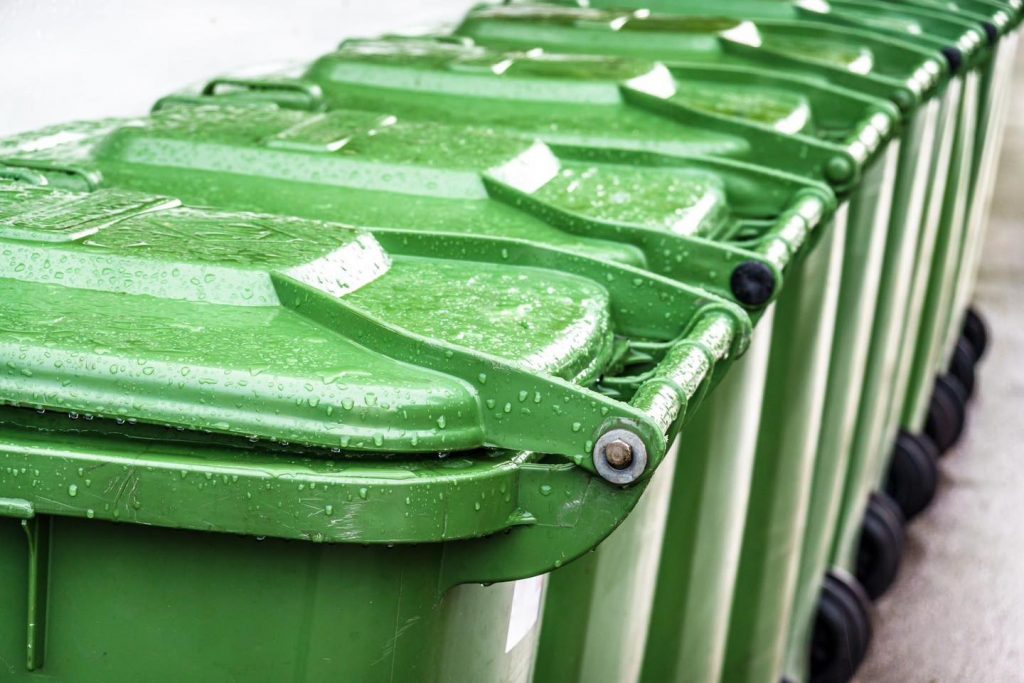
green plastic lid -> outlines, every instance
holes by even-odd
[[[340,224],[255,213],[184,207],[174,198],[120,190],[73,192],[19,182],[0,182],[0,344],[7,360],[0,372],[0,513],[27,518],[50,514],[319,541],[375,543],[448,541],[524,526],[510,549],[501,534],[493,543],[509,552],[499,572],[491,565],[497,549],[477,558],[477,546],[459,546],[448,572],[453,583],[535,573],[575,557],[610,533],[633,505],[681,425],[746,346],[751,322],[739,309],[705,292],[630,268],[523,241],[399,231],[372,234]],[[611,467],[604,449],[611,442],[629,444],[633,458],[626,467]],[[611,399],[600,387],[614,377],[633,387],[630,395]],[[625,491],[593,480],[639,485]]]
[[[518,245],[533,265],[514,264],[507,250],[517,244],[470,238],[446,241],[409,233],[390,233],[388,249],[371,234],[342,226],[301,219],[183,207],[174,199],[109,189],[83,194],[15,184],[0,191],[4,331],[0,338],[9,358],[0,381],[0,395],[10,404],[351,453],[431,453],[497,446],[557,453],[591,469],[590,450],[613,425],[631,430],[655,465],[685,409],[636,408],[584,387],[624,364],[631,340],[662,343],[651,374],[680,372],[689,351],[670,352],[705,306],[719,311],[725,327],[713,331],[723,360],[743,347],[746,316],[700,291],[586,257]],[[701,385],[714,363],[699,371]],[[437,257],[438,249],[459,257]]]
[[[479,235],[544,245],[609,262],[641,266],[682,282],[698,285],[729,299],[736,297],[735,268],[750,261],[762,262],[778,278],[835,201],[825,187],[815,183],[726,160],[688,159],[640,153],[551,146],[490,130],[401,120],[393,116],[346,110],[310,113],[261,104],[220,106],[207,104],[165,107],[148,118],[100,124],[68,125],[0,140],[0,154],[9,172],[40,173],[51,183],[115,186],[149,192],[168,192],[190,204],[275,213],[341,222],[378,233],[403,229],[429,235]],[[759,313],[771,296],[756,300],[736,299]]]

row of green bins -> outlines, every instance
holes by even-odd
[[[554,147],[524,143],[515,154],[500,158],[508,141],[490,131],[409,124],[404,120],[335,109],[326,115],[289,111],[286,107],[313,103],[317,92],[302,83],[217,81],[205,90],[213,98],[169,98],[152,120],[44,132],[21,139],[7,149],[9,167],[47,178],[79,178],[91,183],[173,192],[189,202],[308,215],[336,211],[376,226],[440,217],[433,230],[446,230],[445,220],[462,227],[522,222],[556,224],[573,235],[596,234],[630,243],[647,268],[689,271],[711,289],[757,310],[769,302],[783,266],[825,212],[829,192],[815,183],[787,178],[785,192],[771,191],[772,183],[734,162],[686,159],[691,175],[657,185],[658,173],[638,173],[636,166],[653,166],[663,171],[682,162],[644,151],[663,143],[704,142],[724,131],[781,149],[780,159],[816,159],[800,168],[807,175],[821,175],[837,146],[818,145],[832,155],[814,157],[815,139],[798,138],[787,148],[782,135],[727,119],[709,119],[707,130],[684,125],[637,112],[631,131],[628,119],[612,130],[630,131],[637,151],[623,152],[621,138],[603,141],[604,126],[592,126],[587,139]],[[680,467],[699,488],[701,478],[728,476],[741,482],[751,459],[757,422],[766,382],[776,418],[784,415],[790,395],[802,400],[813,423],[831,336],[844,228],[841,222],[821,237],[823,245],[786,281],[772,333],[761,322],[761,349],[744,360],[747,369],[733,376],[684,439]],[[643,603],[645,563],[634,557],[614,568],[606,550],[599,579],[618,592],[607,605]],[[865,111],[852,148],[873,162],[888,125],[884,106],[877,111],[859,102]],[[636,531],[619,542],[658,559],[658,540],[649,523],[629,522]],[[450,53],[461,45],[396,42],[403,59]],[[707,501],[731,519],[742,521],[744,499],[726,486],[719,499]],[[720,192],[691,174],[712,164],[724,180]],[[662,516],[667,505],[648,495],[638,519]],[[625,642],[610,658],[618,668],[643,641]],[[786,220],[768,221],[781,197],[795,197],[795,208],[782,207]],[[745,221],[723,210],[722,194],[747,213]],[[705,515],[702,544],[708,544],[718,522]],[[621,146],[619,150],[583,150],[579,143]],[[482,70],[470,65],[452,73],[478,76]],[[436,158],[421,157],[430,143],[439,147]],[[805,432],[799,423],[790,428],[790,440]],[[578,71],[594,66],[586,60],[569,66]],[[767,380],[755,368],[771,363]],[[693,583],[687,590],[695,594],[709,587]],[[508,73],[509,64],[500,70],[483,70],[497,76]],[[729,556],[731,549],[712,546],[711,551]],[[778,183],[786,176],[758,172]],[[383,192],[397,181],[404,191]],[[809,390],[793,379],[806,375]],[[769,341],[774,342],[771,362],[767,359]],[[388,46],[373,45],[375,55]],[[375,234],[395,230],[373,227]]]
[[[958,301],[958,283],[968,268],[983,232],[970,218],[979,206],[978,143],[986,144],[977,111],[985,106],[986,81],[991,81],[1000,49],[999,30],[983,16],[944,11],[923,3],[900,2],[842,9],[848,22],[866,25],[916,44],[948,48],[969,31],[984,39],[983,47],[971,58],[965,54],[965,72],[945,195],[942,199],[937,237],[927,287],[914,293],[915,306],[923,306],[900,342],[904,356],[897,369],[898,385],[891,402],[885,405],[889,417],[868,424],[881,425],[880,431],[864,430],[864,440],[846,489],[844,511],[834,553],[837,562],[852,564],[855,552],[875,556],[877,569],[867,587],[874,598],[884,592],[895,576],[902,544],[898,530],[901,520],[875,497],[867,513],[874,521],[862,531],[851,522],[861,517],[870,492],[885,488],[898,501],[902,517],[911,518],[926,506],[936,487],[935,457],[949,448],[962,430],[965,418],[966,396],[958,380],[945,374],[955,341],[948,345],[944,342],[955,318],[958,338],[963,303]],[[885,448],[895,440],[897,446],[888,463]],[[1008,27],[1007,17],[997,12],[992,20]],[[972,377],[975,358],[970,359],[965,378]]]
[[[904,107],[906,117],[896,185],[898,189],[887,238],[874,245],[867,235],[848,232],[846,266],[826,404],[826,416],[817,461],[794,599],[791,643],[806,641],[814,623],[821,579],[826,569],[861,398],[862,378],[870,366],[877,380],[885,375],[868,363],[871,336],[888,342],[902,331],[902,304],[909,290],[924,210],[924,193],[928,185],[938,101]],[[480,8],[459,29],[479,40],[508,47],[528,48],[531,44],[544,49],[656,57],[682,70],[693,64],[754,64],[825,79],[842,67],[821,63],[813,47],[871,58],[885,45],[887,74],[842,72],[844,84],[861,91],[889,96],[894,102],[908,102],[916,71],[927,58],[916,50],[902,51],[867,35],[818,24],[771,22],[751,23],[734,20],[631,12],[520,5],[498,8]],[[786,612],[777,610],[764,620],[762,634],[734,646],[736,665],[728,681],[745,675],[755,678],[778,668],[785,634],[771,636],[787,619]],[[677,665],[669,644],[651,640],[646,665],[652,681],[671,675]],[[669,596],[681,561],[666,549],[658,593]],[[651,630],[659,635],[679,616],[670,600],[658,600],[657,627]],[[806,674],[808,651],[803,645],[790,648],[788,668],[799,678]],[[819,648],[820,666],[852,669],[854,662],[844,661],[835,650]],[[737,602],[737,622],[743,621],[759,608]],[[749,660],[759,642],[773,662]],[[763,524],[764,511],[750,512],[750,528]],[[838,590],[834,578],[826,579],[826,591]],[[891,351],[884,346],[872,350],[872,363],[878,354]],[[749,551],[760,561],[765,549],[757,548]],[[864,642],[852,650],[863,650]]]
[[[663,632],[680,634],[672,651],[683,676],[717,676],[723,665],[733,594],[751,601],[738,609],[756,646],[774,654],[793,588],[797,555],[793,552],[766,552],[800,535],[823,412],[837,301],[802,287],[808,299],[777,311],[766,393],[762,398],[761,428],[754,446],[754,473],[748,484],[751,502],[744,518],[757,520],[745,528],[735,507],[722,514],[722,500],[745,499],[747,488],[737,489],[735,470],[712,471],[697,485],[686,480],[688,469],[680,472],[672,493],[683,502],[662,506],[681,527],[628,529],[582,563],[552,577],[537,679],[630,680],[641,671],[643,653],[656,645],[639,637],[652,631],[647,605],[678,604]],[[890,133],[899,112],[892,104],[797,76],[784,76],[748,67],[693,66],[679,72],[635,60],[532,50],[497,53],[460,40],[395,39],[384,41],[351,41],[311,66],[305,77],[321,88],[328,102],[419,117],[459,119],[564,143],[593,143],[582,127],[600,119],[617,134],[664,126],[651,113],[718,129],[743,127],[751,138],[798,124],[791,138],[846,153],[865,164],[862,182],[850,200],[850,229],[860,236],[850,268],[821,269],[818,284],[847,297],[857,315],[873,302],[859,295],[885,237],[897,148],[877,155],[881,137]],[[648,544],[654,557],[648,562],[627,552],[658,535],[671,540],[694,573],[672,576],[671,596],[649,596],[658,579],[653,574],[641,590],[614,591],[608,580],[627,566],[660,570],[660,546]],[[832,162],[784,166],[788,170],[832,181],[841,193],[848,174],[860,168]],[[934,85],[943,67],[921,52],[910,72],[910,92],[917,97]],[[792,338],[813,340],[820,357],[812,364],[803,349],[794,357]],[[751,161],[777,163],[770,146],[753,141]],[[751,676],[776,668],[775,662],[746,660],[743,665]],[[623,615],[628,615],[633,638],[622,642]],[[806,110],[795,117],[780,91]],[[591,615],[585,621],[574,616],[583,610]],[[253,86],[264,94],[268,85],[256,82]],[[836,383],[837,390],[847,392],[848,384]],[[690,560],[701,557],[700,572]],[[218,91],[216,82],[204,91]]]
[[[973,393],[974,378],[973,366],[985,350],[985,324],[970,306],[983,242],[988,221],[1009,101],[1008,97],[1019,36],[1019,25],[1022,14],[1022,3],[990,0],[968,0],[955,3],[935,3],[939,8],[983,22],[990,34],[996,36],[995,56],[982,75],[978,123],[974,144],[973,182],[967,233],[972,238],[957,281],[954,304],[948,321],[944,346],[950,372],[962,382],[968,397]]]
[[[807,14],[811,19],[875,32],[927,49],[941,51],[957,73],[948,89],[947,130],[952,129],[952,144],[947,165],[941,146],[937,171],[932,185],[928,214],[938,221],[934,228],[926,227],[925,240],[934,229],[934,252],[929,260],[930,244],[918,251],[915,277],[928,283],[926,289],[911,290],[909,323],[901,336],[877,336],[881,343],[868,366],[860,418],[854,430],[847,472],[834,473],[819,467],[810,518],[811,532],[820,527],[831,565],[855,573],[870,597],[879,597],[894,579],[903,545],[903,518],[927,504],[937,487],[935,456],[926,437],[915,436],[926,430],[924,420],[903,416],[904,433],[897,436],[897,420],[902,390],[927,408],[936,372],[905,390],[898,377],[914,377],[927,358],[934,358],[934,350],[915,348],[914,339],[933,330],[932,316],[941,315],[951,304],[947,287],[955,279],[970,192],[969,160],[978,72],[990,55],[981,26],[967,22],[954,22],[905,5],[847,1],[809,10],[779,2],[767,15]],[[817,619],[818,634],[812,634],[811,581],[821,575],[805,553],[805,575],[800,579],[807,596],[803,609],[797,605],[797,620],[791,624],[786,673],[800,681],[807,673],[808,652],[816,653],[831,634],[842,633],[824,608]],[[882,488],[894,443],[901,461],[917,457],[919,467],[901,489],[910,492],[910,510],[876,492]],[[908,369],[887,374],[886,354],[895,347],[912,359]],[[846,679],[855,668],[858,652],[851,646],[851,660],[838,668],[818,665],[818,672]],[[843,589],[827,579],[821,600],[844,606]],[[915,303],[925,297],[919,324],[914,317]],[[842,500],[837,517],[828,514],[836,500]],[[889,396],[888,414],[876,412]],[[875,329],[874,335],[890,334],[884,329]],[[897,465],[895,472],[907,472]]]
[[[4,141],[3,241],[10,362],[5,369],[3,510],[4,582],[11,592],[0,629],[5,664],[13,680],[185,680],[526,680],[531,672],[543,578],[486,588],[472,584],[541,576],[591,549],[621,523],[651,480],[672,469],[672,437],[747,344],[751,317],[762,318],[754,345],[701,416],[754,438],[774,313],[761,317],[781,290],[827,302],[838,253],[830,234],[823,226],[836,204],[823,184],[737,162],[569,146],[557,148],[481,129],[402,121],[391,115],[340,110],[311,114],[268,102],[216,101],[165,108],[149,119],[69,125]],[[706,446],[696,430],[686,467],[737,465],[717,448],[736,436],[713,430]],[[818,339],[789,338],[793,359],[820,355]],[[815,323],[815,308],[794,317]],[[603,183],[628,197],[607,196]]]
[[[987,0],[973,0],[963,3],[926,2],[927,6],[964,20],[976,22],[984,27],[992,45],[991,55],[980,72],[978,112],[973,145],[969,206],[950,305],[939,323],[936,372],[948,371],[962,385],[963,395],[970,397],[974,389],[974,367],[984,350],[983,323],[969,307],[988,218],[1008,99],[1009,81],[1016,51],[1017,31],[1021,15],[1021,5]],[[968,330],[972,321],[976,327]]]
[[[965,396],[956,391],[957,381],[943,375],[949,358],[942,342],[955,311],[955,286],[970,258],[970,248],[980,240],[980,233],[972,234],[968,222],[978,177],[972,170],[973,147],[978,126],[976,118],[980,82],[995,62],[992,35],[981,23],[948,16],[906,3],[833,3],[836,21],[875,30],[921,46],[943,49],[946,54],[959,54],[964,63],[960,100],[951,110],[956,121],[945,193],[932,192],[931,206],[938,221],[930,270],[918,269],[919,284],[911,295],[910,323],[897,345],[902,356],[895,371],[895,390],[881,395],[890,399],[879,402],[875,392],[865,404],[848,475],[831,559],[836,565],[856,569],[870,597],[879,597],[891,584],[898,568],[903,545],[902,522],[921,511],[933,496],[937,482],[936,456],[950,446],[964,423]],[[810,640],[797,631],[791,643],[790,671],[796,671]],[[972,32],[982,48],[971,53],[951,46],[963,46]],[[918,259],[926,264],[928,249],[921,249]],[[895,501],[877,493],[885,487]],[[938,411],[952,400],[952,410]]]
[[[1005,94],[1005,88],[991,87],[1008,72],[1000,67],[1013,57],[1014,38],[1005,38],[1019,9],[981,1],[968,8],[953,4],[844,2],[830,4],[734,3],[709,9],[670,3],[651,11],[601,13],[593,10],[573,15],[528,6],[491,12],[490,22],[476,22],[470,33],[501,42],[524,39],[514,20],[531,22],[542,46],[558,41],[574,50],[592,50],[594,28],[604,32],[599,50],[654,55],[680,55],[684,41],[692,54],[695,33],[719,32],[714,59],[737,51],[729,44],[737,34],[758,47],[772,46],[763,36],[794,21],[814,21],[875,32],[925,48],[939,49],[961,76],[962,105],[955,89],[947,89],[943,130],[954,136],[948,165],[940,159],[932,189],[929,213],[939,246],[932,261],[929,241],[918,251],[917,282],[932,277],[927,289],[917,284],[917,302],[927,295],[922,332],[913,321],[901,342],[900,327],[879,326],[873,358],[889,360],[869,363],[865,405],[855,433],[859,439],[849,473],[830,469],[828,460],[819,459],[800,586],[804,590],[817,575],[813,539],[831,538],[828,501],[836,499],[845,481],[847,492],[836,562],[852,568],[856,551],[871,594],[880,593],[891,580],[898,556],[900,515],[917,513],[928,500],[936,485],[935,454],[927,439],[904,432],[896,439],[896,420],[884,420],[885,407],[895,404],[897,418],[906,386],[891,379],[914,371],[920,376],[910,398],[919,406],[916,417],[906,416],[904,423],[917,431],[924,431],[948,448],[952,436],[942,437],[942,429],[962,429],[964,398],[958,398],[960,415],[936,414],[949,378],[941,377],[934,396],[930,381],[953,361],[951,369],[969,388],[973,382],[973,365],[980,350],[976,343],[965,361],[961,356],[965,342],[957,346],[981,242],[998,141],[998,126],[992,92]],[[798,679],[805,662],[810,612],[798,605],[790,647],[789,668]],[[705,15],[704,26],[684,12],[759,18],[760,36],[750,29],[733,29]],[[861,529],[869,492],[883,485],[890,446],[895,442],[894,460],[889,463],[887,489],[897,497],[901,510],[892,511],[892,502],[874,500]],[[904,357],[902,372],[893,373],[893,350],[912,350],[918,333],[937,340]],[[980,78],[980,112],[978,126],[969,118]],[[942,191],[941,173],[951,173],[951,192]],[[880,515],[886,517],[888,529],[878,529]],[[629,37],[623,36],[639,24],[646,26]],[[862,59],[871,54],[866,51],[848,53]],[[927,422],[923,419],[922,405],[930,411]],[[891,404],[876,398],[894,396]],[[872,404],[883,406],[881,418]],[[902,324],[902,312],[891,317]],[[678,13],[669,19],[661,11]],[[805,631],[798,628],[803,613]],[[865,568],[864,557],[873,559]]]
[[[970,317],[977,315],[968,308],[972,297],[981,253],[980,244],[984,241],[995,184],[995,178],[1002,146],[1008,110],[1013,68],[1018,48],[1020,23],[1024,13],[1024,5],[1018,0],[1011,2],[983,2],[979,0],[969,0],[962,2],[940,4],[950,10],[969,12],[989,19],[989,24],[997,27],[999,36],[993,68],[983,76],[979,127],[975,142],[975,172],[978,178],[972,198],[969,226],[970,234],[978,236],[978,242],[974,245],[970,261],[958,288],[958,302],[951,321],[960,327],[950,329],[950,337],[955,339],[957,333],[965,330],[976,359],[983,353],[985,344],[983,323]]]

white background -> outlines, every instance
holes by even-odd
[[[426,28],[457,21],[474,0],[277,0],[224,0],[204,2],[200,0],[0,0],[0,136],[75,119],[144,114],[156,99],[170,91],[240,67],[307,60],[332,49],[345,37],[375,35],[382,32]]]

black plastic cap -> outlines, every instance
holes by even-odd
[[[770,300],[774,292],[776,284],[774,273],[766,264],[754,261],[747,261],[737,266],[732,274],[730,283],[733,294],[740,303],[751,307],[763,305]]]
[[[990,22],[986,21],[981,23],[988,40],[989,45],[994,45],[998,42],[999,36],[999,32],[996,26]]]
[[[941,49],[942,54],[946,59],[950,69],[951,73],[957,73],[960,71],[964,61],[962,52],[957,47],[947,46]]]

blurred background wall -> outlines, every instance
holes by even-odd
[[[293,0],[286,2],[266,0],[174,0],[107,0],[99,3],[82,0],[0,0],[0,59],[3,94],[0,98],[0,136],[74,119],[142,114],[161,94],[225,71],[254,65],[301,61],[329,50],[346,36],[371,36],[381,32],[431,27],[456,20],[475,3],[471,0]]]

